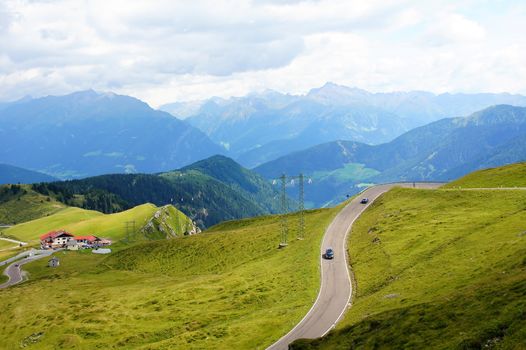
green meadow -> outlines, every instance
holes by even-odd
[[[76,235],[94,235],[115,240],[119,240],[127,238],[134,240],[145,238],[139,231],[142,227],[146,225],[156,212],[162,209],[150,204],[144,204],[122,212],[113,214],[103,214],[99,212],[72,207],[66,208],[55,214],[20,224],[4,230],[1,234],[5,236],[28,242],[33,245],[38,244],[39,236],[53,230],[64,229]],[[156,229],[152,229],[152,235],[146,238],[156,239],[165,238],[167,233],[171,230],[179,235],[183,232],[187,223],[190,224],[189,219],[182,213],[171,206],[166,206],[164,212],[170,213],[161,224],[160,220],[154,219]],[[129,232],[126,231],[126,222],[135,221],[136,232],[134,237],[125,237]],[[165,230],[164,236],[157,231],[160,224]]]
[[[5,249],[10,249],[17,246],[17,244],[8,241],[0,240],[0,251],[7,250]]]
[[[17,247],[16,249],[12,249],[0,250],[0,261],[6,260],[7,259],[11,257],[16,255],[25,249],[27,248],[25,247]],[[14,245],[9,246],[12,247],[14,247]],[[3,270],[1,269],[0,269],[1,272]]]
[[[350,261],[355,280],[353,304],[336,330],[324,338],[313,341],[297,341],[293,349],[380,349],[384,348],[437,349],[520,349],[526,346],[526,192],[509,190],[498,191],[488,190],[467,191],[451,190],[418,190],[397,188],[383,195],[356,221],[350,236],[349,249]]]
[[[526,162],[521,163],[516,163],[501,167],[481,170],[471,173],[463,177],[444,186],[444,188],[455,188],[459,187],[464,188],[487,188],[491,187],[495,188],[502,187],[526,187]]]
[[[0,348],[54,349],[58,348],[85,349],[103,348],[164,349],[264,349],[292,328],[304,315],[315,300],[319,284],[319,246],[325,229],[340,208],[309,211],[306,216],[306,233],[304,241],[295,239],[296,215],[291,213],[289,220],[291,229],[288,247],[278,250],[280,231],[278,216],[262,217],[220,224],[201,234],[174,239],[131,244],[120,243],[116,252],[108,256],[100,256],[86,252],[59,252],[60,267],[53,269],[45,267],[46,261],[39,261],[26,265],[30,275],[28,282],[0,291]]]
[[[89,219],[105,215],[99,212],[86,210],[78,208],[70,207],[55,214],[26,222],[22,223],[2,231],[2,235],[30,243],[31,244],[37,244],[39,240],[39,236],[53,230],[64,229],[69,225],[73,225]]]

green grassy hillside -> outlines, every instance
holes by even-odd
[[[53,214],[65,208],[67,206],[52,198],[33,191],[30,185],[0,185],[0,224],[15,224],[31,220]]]
[[[38,243],[39,236],[52,230],[63,229],[76,235],[95,235],[115,240],[120,240],[126,238],[133,240],[146,238],[151,239],[160,239],[183,234],[186,228],[190,229],[191,223],[186,216],[171,206],[158,208],[151,204],[144,204],[120,213],[108,214],[72,207],[63,210],[56,214],[14,226],[3,231],[3,235],[34,244]],[[135,221],[136,232],[132,236],[127,237],[126,226],[125,222]],[[140,229],[151,223],[144,230]]]
[[[223,223],[202,234],[175,240],[157,241],[139,244],[104,257],[82,252],[57,253],[62,265],[55,269],[46,268],[44,260],[29,265],[30,281],[15,287],[0,291],[0,348],[12,348],[35,342],[30,348],[47,349],[62,348],[85,349],[101,348],[108,349],[124,348],[143,349],[263,349],[283,335],[304,316],[316,297],[319,280],[319,245],[325,229],[340,208],[308,212],[306,216],[307,232],[304,240],[297,240],[291,237],[289,247],[278,249],[280,231],[278,217],[264,217]],[[50,307],[48,290],[54,300],[61,300]],[[291,222],[297,218],[291,215]]]
[[[502,191],[482,190],[478,191],[394,189],[381,197],[356,222],[350,237],[349,252],[356,283],[353,304],[336,330],[321,340],[296,342],[293,349],[360,349],[387,348],[436,349],[525,348],[526,342],[526,192],[508,190]]]
[[[52,230],[63,229],[70,225],[99,216],[105,215],[95,211],[90,211],[78,208],[66,208],[58,213],[38,219],[22,223],[2,231],[2,235],[34,244],[38,243],[39,236]]]
[[[12,248],[18,245],[16,244],[8,241],[0,240],[0,251],[4,251],[3,250]]]
[[[508,187],[526,187],[526,162],[521,163],[516,163],[501,167],[480,170],[469,174],[444,186],[444,188],[455,188],[459,187],[464,188],[485,188]]]

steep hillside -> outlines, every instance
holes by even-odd
[[[526,163],[523,162],[495,168],[490,168],[476,171],[445,185],[444,188],[487,188],[510,187],[522,187],[526,188]]]
[[[276,189],[265,179],[258,174],[243,167],[228,157],[220,156],[213,156],[213,157],[197,162],[181,169],[181,171],[186,172],[190,170],[195,170],[201,173],[212,177],[232,187],[233,189],[241,191],[247,197],[262,207],[266,211],[277,212],[278,208],[278,204],[275,198],[276,194]]]
[[[21,183],[23,184],[39,182],[48,182],[58,180],[51,176],[41,173],[17,167],[5,164],[0,164],[0,184],[17,184]]]
[[[0,224],[7,224],[11,225],[50,215],[55,213],[65,208],[67,206],[51,197],[46,196],[32,190],[30,185],[0,185]]]
[[[416,91],[410,92],[372,93],[359,89],[328,83],[323,86],[312,90],[307,95],[287,95],[272,91],[227,99],[213,98],[208,100],[173,104],[160,107],[178,116],[187,117],[189,122],[203,131],[215,141],[223,145],[237,161],[248,167],[254,167],[292,152],[322,143],[340,139],[351,140],[369,144],[377,144],[389,141],[409,130],[443,118],[468,115],[491,105],[506,104],[526,106],[526,97],[520,95],[500,94],[445,94],[437,95],[427,92]]]
[[[349,141],[338,141],[313,147],[264,164],[253,170],[268,178],[272,178],[283,172],[290,174],[302,172],[313,178],[312,192],[306,192],[306,197],[317,205],[321,205],[329,201],[344,198],[346,194],[358,192],[360,183],[374,183],[395,181],[450,180],[486,166],[502,165],[511,162],[518,162],[526,159],[526,108],[501,105],[485,109],[465,118],[444,119],[410,131],[386,144],[371,146]]]
[[[224,223],[202,234],[173,240],[144,243],[121,250],[106,258],[80,252],[59,253],[61,264],[57,269],[45,268],[46,263],[41,261],[26,265],[30,275],[30,281],[13,288],[0,291],[0,331],[4,336],[0,337],[0,348],[13,348],[27,343],[42,350],[56,347],[105,348],[111,343],[113,347],[126,348],[174,349],[264,349],[285,333],[304,316],[315,298],[319,282],[319,243],[324,231],[338,209],[310,211],[306,215],[306,234],[304,240],[296,240],[292,230],[288,248],[278,249],[280,221],[278,217],[264,217]],[[65,300],[49,308],[49,296],[42,290],[52,290],[54,300]],[[297,221],[297,217],[291,214],[289,221]],[[16,296],[17,304],[10,301]]]
[[[274,198],[276,193],[269,183],[257,174],[245,169],[226,157],[215,156],[178,170],[157,174],[123,174],[105,175],[79,180],[33,185],[34,189],[45,194],[52,193],[69,205],[74,205],[89,209],[94,209],[108,213],[116,212],[149,202],[158,205],[172,204],[194,220],[201,227],[207,227],[222,221],[273,213],[277,211],[277,202]]]
[[[514,349],[526,346],[526,320],[524,312],[526,308],[526,238],[524,223],[526,219],[526,190],[479,191],[394,189],[381,197],[355,222],[348,245],[351,264],[355,279],[355,295],[352,306],[336,329],[326,337],[315,341],[297,341],[292,349],[340,349],[389,348],[464,349],[487,348]]]
[[[2,142],[0,149],[0,161],[6,163],[38,170],[62,178],[82,177],[107,173],[157,172],[173,169],[214,154],[220,153],[222,149],[216,145],[202,132],[164,112],[153,110],[146,104],[134,98],[108,93],[97,93],[93,91],[83,91],[64,96],[50,96],[10,105],[0,111],[0,138]]]

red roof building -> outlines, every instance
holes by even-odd
[[[87,236],[77,236],[74,238],[78,241],[76,242],[83,243],[92,244],[96,242],[101,241],[101,239],[93,235],[89,235]]]
[[[60,230],[56,231],[51,231],[45,234],[40,236],[40,239],[41,241],[52,240],[55,238],[60,237],[74,237],[73,235],[64,230]]]
[[[52,231],[40,236],[41,244],[43,248],[50,248],[63,247],[69,240],[73,239],[73,235],[64,230],[59,230],[57,231]]]

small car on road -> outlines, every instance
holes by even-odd
[[[362,204],[367,204],[369,202],[368,198],[362,198],[360,202]]]
[[[334,257],[334,250],[331,248],[327,248],[324,254],[324,258],[327,259],[333,259]]]

